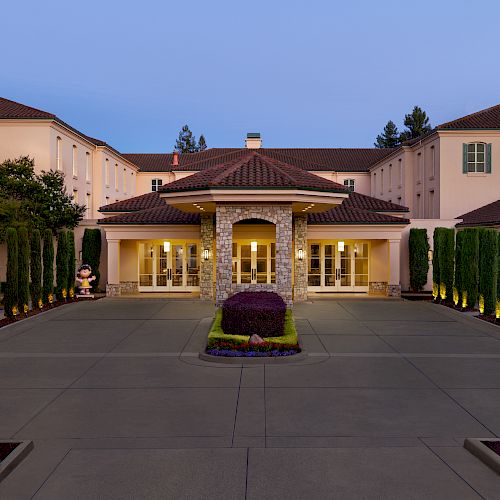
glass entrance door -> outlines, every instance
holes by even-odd
[[[232,282],[240,284],[275,283],[275,243],[259,243],[252,248],[252,244],[247,242],[241,243],[234,242],[232,250]]]
[[[199,289],[199,255],[197,243],[159,243],[141,242],[139,246],[139,291],[182,291]]]

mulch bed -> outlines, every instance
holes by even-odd
[[[16,443],[8,442],[10,443],[0,442],[0,462],[4,460],[20,443]]]
[[[34,316],[43,312],[48,311],[60,306],[76,302],[83,300],[85,301],[92,300],[99,300],[103,296],[97,296],[93,298],[78,299],[76,297],[72,299],[69,298],[65,301],[56,301],[49,305],[45,305],[42,309],[38,308],[28,311],[26,314],[22,313],[18,314],[15,319],[8,318],[4,317],[5,318],[0,319],[0,328],[7,325],[21,321],[24,319]]]
[[[498,455],[500,456],[500,441],[481,441],[482,443]]]
[[[493,316],[482,315],[480,314],[475,316],[477,318],[495,325],[500,326],[500,320],[498,320]]]

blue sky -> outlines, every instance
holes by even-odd
[[[0,95],[52,112],[85,133],[107,141],[122,152],[171,152],[180,127],[187,123],[196,135],[204,133],[209,147],[240,147],[248,130],[261,132],[266,147],[370,147],[389,118],[401,128],[403,117],[416,103],[428,112],[433,125],[500,103],[500,60],[498,30],[500,3],[496,1],[441,0],[413,2],[390,1],[266,0],[223,0],[178,2],[143,0],[139,2],[94,1],[78,2],[40,0],[7,3],[2,6],[2,55],[0,69]]]

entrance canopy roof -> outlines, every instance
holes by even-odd
[[[254,151],[250,151],[241,158],[213,166],[163,186],[159,190],[160,196],[169,204],[183,211],[197,213],[214,212],[217,203],[240,203],[244,204],[273,203],[291,203],[294,212],[323,212],[337,206],[348,197],[349,192],[344,186],[315,175],[293,165],[261,155]]]

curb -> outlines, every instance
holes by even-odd
[[[33,449],[34,445],[32,441],[7,440],[3,442],[12,443],[20,443],[0,464],[0,482],[8,476],[22,461]]]
[[[302,361],[308,357],[308,352],[302,349],[301,352],[294,355],[287,356],[265,357],[243,357],[215,356],[210,355],[203,352],[199,352],[199,359],[213,363],[237,365],[247,365],[278,364],[282,364],[293,363],[298,361]]]
[[[466,449],[498,474],[500,475],[500,456],[481,442],[486,441],[500,442],[500,438],[466,438],[464,442],[464,448]]]

